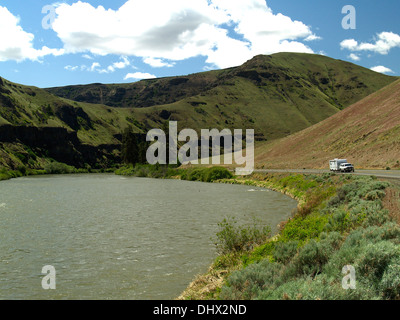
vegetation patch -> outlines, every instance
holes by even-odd
[[[383,202],[389,183],[380,181],[372,177],[328,174],[320,175],[258,174],[248,178],[225,179],[224,183],[238,183],[266,187],[286,193],[299,200],[299,207],[293,217],[281,225],[280,231],[277,235],[267,238],[253,247],[233,245],[241,242],[241,227],[229,225],[225,220],[219,225],[224,228],[218,234],[220,246],[224,244],[221,256],[218,257],[206,275],[198,277],[179,299],[289,299],[324,299],[328,300],[345,299],[400,299],[399,263],[400,245],[400,228],[389,213],[384,207]],[[345,290],[342,286],[343,275],[342,268],[348,265],[354,266],[356,273],[357,285],[355,290]],[[209,283],[218,278],[219,285],[214,288]]]
[[[221,167],[201,168],[182,169],[178,169],[179,164],[177,165],[162,165],[158,164],[154,165],[144,164],[138,164],[134,165],[130,165],[120,168],[114,172],[119,175],[154,178],[175,178],[190,181],[213,182],[219,180],[232,178],[233,176],[231,172],[225,168]]]

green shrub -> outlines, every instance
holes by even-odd
[[[223,179],[228,179],[234,176],[226,169],[221,167],[203,168],[177,169],[175,165],[158,165],[160,164],[152,165],[137,164],[133,167],[132,165],[121,168],[115,171],[115,174],[121,175],[141,177],[158,178],[169,178],[175,176],[179,176],[183,180],[193,181],[212,182],[216,180]]]
[[[343,209],[335,209],[333,215],[331,215],[327,224],[325,227],[325,230],[330,231],[335,231],[342,232],[346,231],[350,228],[351,224],[350,218],[350,214]]]
[[[400,297],[400,258],[397,257],[391,260],[382,277],[379,287],[383,294],[383,298],[388,299],[399,299]]]
[[[275,241],[268,241],[268,242],[257,247],[252,251],[247,253],[242,254],[241,258],[241,262],[242,260],[244,266],[247,266],[253,263],[259,262],[265,259],[273,260],[273,253],[275,249],[276,243]]]
[[[44,166],[44,170],[45,170],[47,174],[67,174],[74,173],[75,169],[76,168],[67,165],[63,163],[56,162],[52,162]]]
[[[232,173],[228,170],[226,168],[220,167],[214,167],[207,169],[205,173],[205,181],[208,182],[212,182],[218,180],[225,179],[229,179],[233,177]]]
[[[244,256],[243,260],[245,268],[231,275],[222,291],[224,298],[241,299],[323,299],[335,300],[344,299],[395,299],[400,297],[400,228],[390,217],[389,212],[385,210],[382,202],[388,183],[379,181],[373,177],[355,177],[349,175],[336,178],[344,185],[337,189],[336,194],[331,193],[334,188],[322,192],[329,180],[333,181],[333,176],[286,177],[280,181],[285,188],[297,188],[297,194],[315,203],[311,205],[304,216],[298,215],[288,221],[276,241],[270,241]],[[357,290],[344,290],[341,283],[343,279],[342,268],[347,265],[352,265],[356,268]],[[310,183],[307,192],[301,189],[309,183],[308,178],[322,184],[317,188]],[[279,184],[279,179],[266,178],[274,181]]]
[[[27,173],[27,169],[26,167],[22,165],[23,166],[18,166],[17,171],[19,171],[24,177]]]
[[[225,254],[233,252],[248,251],[252,249],[257,245],[260,245],[268,239],[271,233],[270,227],[261,225],[255,218],[252,225],[238,226],[235,218],[228,218],[219,223],[218,224],[219,230],[214,241],[218,252],[221,254]]]
[[[374,290],[372,290],[360,282],[357,286],[357,290],[344,290],[340,281],[332,281],[323,275],[319,275],[314,280],[306,277],[291,280],[282,284],[274,290],[262,291],[256,299],[273,300],[346,300],[379,299]]]
[[[313,278],[322,271],[322,267],[327,263],[330,256],[333,250],[329,245],[327,241],[318,242],[314,240],[310,240],[299,252],[297,256],[293,259],[292,263],[294,268],[296,269],[297,275],[301,276],[304,275],[309,276]]]
[[[303,243],[311,239],[314,239],[319,237],[328,222],[329,216],[322,216],[318,214],[312,214],[305,217],[296,217],[290,220],[289,221],[281,232],[281,241],[287,242],[290,241],[298,241]]]
[[[388,241],[381,241],[377,243],[368,243],[365,247],[357,262],[356,261],[357,268],[356,268],[360,275],[361,276],[369,279],[371,284],[375,284],[378,288],[381,280],[386,270],[389,266],[392,259],[399,257],[400,253],[398,246]]]
[[[279,242],[275,247],[275,249],[273,255],[274,260],[281,263],[285,264],[289,262],[297,253],[298,252],[299,242],[297,241],[290,241],[285,243],[283,242]]]
[[[211,168],[193,168],[185,170],[184,171],[181,175],[181,179],[184,180],[193,181],[212,182],[218,180],[225,179],[229,179],[233,177],[232,173],[228,170],[226,168],[220,167],[213,167]]]
[[[190,170],[188,173],[186,180],[191,181],[205,181],[205,176],[204,178],[205,172],[205,170],[204,169],[197,168]]]
[[[163,165],[155,164],[157,165],[141,164],[136,164],[135,166],[131,165],[120,168],[113,172],[118,175],[131,176],[141,177],[154,178],[168,178],[179,174],[179,170],[175,168],[175,165]]]
[[[253,264],[242,270],[234,272],[229,278],[227,285],[222,288],[220,298],[226,300],[248,300],[258,298],[262,291],[273,291],[276,287],[275,281],[279,278],[283,266],[278,263],[270,263],[267,259],[260,262]]]

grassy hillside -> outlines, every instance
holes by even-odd
[[[57,97],[39,88],[20,85],[0,78],[0,166],[15,170],[19,166],[25,165],[31,168],[43,168],[44,158],[53,158],[59,161],[78,166],[83,166],[87,163],[98,164],[103,167],[109,165],[109,161],[103,157],[112,158],[114,163],[119,157],[120,134],[130,123],[136,131],[140,131],[132,121],[132,110],[124,109],[116,110],[107,106],[93,105],[71,101]]]
[[[317,55],[289,53],[280,53],[269,56],[257,56],[240,67],[185,76],[147,80],[129,84],[74,86],[46,89],[52,93],[73,100],[104,104],[117,107],[132,107],[136,118],[147,128],[159,126],[164,120],[179,120],[182,127],[199,128],[255,128],[258,140],[271,140],[292,134],[325,119],[348,106],[394,81],[396,78],[380,74],[353,64]]]
[[[126,109],[115,109],[100,105],[92,105],[88,103],[81,103],[67,100],[53,95],[44,90],[35,87],[25,86],[2,79],[0,83],[0,125],[26,126],[47,127],[61,127],[71,131],[76,131],[83,142],[92,144],[117,143],[113,135],[121,132],[121,128],[127,127],[127,117],[132,113]]]
[[[335,157],[344,158],[353,163],[358,167],[369,168],[400,168],[400,79],[390,85],[371,95],[329,118],[311,127],[289,137],[259,147],[256,153],[256,162],[259,167],[274,168],[326,168],[328,160]]]
[[[396,80],[396,78],[377,73],[353,64],[317,55],[285,53],[268,56],[257,56],[239,67],[184,76],[147,80],[129,84],[74,86],[46,90],[14,83],[0,78],[0,166],[14,169],[21,165],[39,169],[43,166],[43,159],[50,158],[78,167],[97,166],[103,168],[120,162],[121,134],[126,127],[132,126],[134,132],[142,134],[153,128],[162,128],[168,120],[179,121],[179,129],[192,128],[197,130],[209,128],[255,129],[256,141],[269,141],[287,136],[309,127],[331,116],[355,102]]]

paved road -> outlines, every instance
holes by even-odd
[[[351,174],[372,176],[371,175],[382,178],[399,179],[400,179],[400,170],[357,170],[353,173],[349,173]],[[271,172],[284,172],[297,173],[316,174],[327,173],[331,172],[329,170],[317,169],[255,169],[254,172],[266,173]],[[350,174],[348,173],[342,173],[345,174]]]

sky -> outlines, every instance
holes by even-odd
[[[240,65],[258,54],[271,54],[279,52],[302,52],[320,54],[354,63],[381,73],[400,76],[399,58],[400,54],[400,1],[396,0],[178,0],[74,0],[53,2],[49,0],[0,0],[0,76],[14,82],[43,88],[68,85],[96,83],[128,83],[150,78],[183,75]]]

